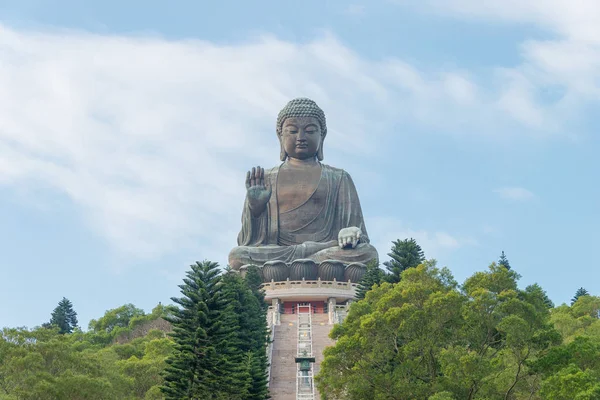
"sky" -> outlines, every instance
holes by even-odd
[[[556,304],[569,301],[579,286],[600,295],[600,267],[595,255],[600,243],[599,127],[597,112],[600,101],[600,2],[593,0],[481,0],[263,1],[162,1],[0,0],[0,327],[37,326],[49,320],[52,310],[64,296],[72,301],[82,327],[108,310],[130,302],[148,312],[158,303],[169,304],[190,264],[207,259],[226,265],[228,251],[236,245],[245,191],[245,172],[254,165],[270,167],[280,163],[275,124],[278,111],[293,97],[312,97],[325,111],[328,123],[324,163],[348,170],[357,186],[368,233],[384,262],[394,239],[415,238],[428,257],[449,268],[459,282],[497,260],[502,250],[521,277],[520,287],[538,282]]]

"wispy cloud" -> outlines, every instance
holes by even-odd
[[[351,4],[346,7],[345,12],[350,15],[357,16],[359,16],[364,15],[366,8],[364,5],[356,4]]]
[[[526,201],[531,200],[536,196],[532,192],[524,188],[520,187],[504,187],[493,190],[498,195],[505,199],[515,201]]]
[[[378,249],[380,258],[382,262],[388,259],[387,254],[390,251],[393,241],[414,238],[424,251],[427,258],[439,258],[450,252],[466,246],[474,246],[478,243],[476,239],[472,237],[459,234],[453,234],[443,231],[429,231],[421,229],[414,229],[408,226],[400,220],[395,218],[379,217],[369,219],[368,229],[377,232],[377,239],[373,244]]]
[[[434,13],[462,19],[500,24],[524,24],[536,27],[551,33],[551,38],[525,40],[520,44],[521,62],[509,68],[497,68],[496,75],[502,83],[498,103],[511,117],[533,128],[541,128],[555,133],[561,130],[552,127],[557,121],[565,119],[567,115],[578,116],[577,110],[590,103],[597,104],[600,97],[600,2],[593,0],[526,0],[490,0],[485,2],[477,0],[397,0],[398,4],[413,6],[425,13]],[[550,92],[557,94],[549,101],[539,102]]]
[[[87,222],[115,248],[142,257],[151,257],[186,246],[198,248],[206,257],[221,261],[236,239],[244,193],[243,181],[246,168],[260,163],[277,164],[278,144],[274,132],[274,119],[280,108],[293,96],[313,96],[325,110],[330,122],[325,161],[344,167],[339,161],[358,156],[367,163],[381,152],[378,142],[401,143],[403,137],[389,134],[399,122],[469,134],[501,132],[506,120],[521,124],[532,117],[516,115],[502,103],[506,95],[478,85],[463,71],[422,71],[401,60],[370,61],[362,58],[330,35],[305,44],[294,44],[266,36],[240,45],[219,46],[209,42],[193,40],[170,41],[156,37],[103,36],[71,31],[47,32],[17,30],[0,25],[0,184],[17,186],[25,183],[58,191],[78,206]],[[543,135],[548,124],[560,124],[550,109],[532,105],[536,123],[528,128]],[[451,235],[416,231],[432,249],[457,247]],[[372,237],[386,235],[370,229]]]
[[[430,11],[441,13],[450,13],[465,18],[485,19],[495,21],[534,24],[543,28],[551,30],[573,40],[591,42],[600,42],[600,27],[597,23],[600,19],[600,4],[594,0],[579,0],[575,2],[568,0],[529,0],[524,2],[517,0],[491,0],[484,2],[473,0],[445,0],[405,1],[401,0],[400,3],[408,3],[426,7]]]

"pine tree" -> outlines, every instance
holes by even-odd
[[[223,283],[229,303],[237,319],[235,323],[238,327],[235,340],[236,353],[234,357],[243,366],[243,370],[237,371],[234,380],[239,388],[245,387],[244,400],[262,400],[268,398],[267,376],[267,358],[266,349],[268,338],[268,330],[266,322],[266,309],[264,299],[264,295],[257,285],[254,275],[258,275],[257,271],[249,269],[245,279],[241,279],[239,275],[228,274],[223,277]]]
[[[396,283],[400,281],[402,272],[409,268],[416,267],[425,261],[424,253],[420,246],[419,246],[414,238],[394,241],[391,251],[388,255],[391,259],[391,260],[384,263],[389,273],[386,277],[386,280],[391,283]]]
[[[249,376],[248,400],[260,400],[269,399],[270,397],[267,385],[268,384],[267,363],[266,349],[263,348],[260,352],[247,351],[246,366]]]
[[[571,300],[571,305],[573,305],[580,297],[585,296],[589,296],[589,292],[585,289],[586,288],[580,287],[576,292],[574,296]]]
[[[554,308],[554,304],[539,284],[535,283],[534,284],[527,286],[523,292],[524,297],[528,302],[533,303],[537,300],[541,300],[541,302],[545,307],[549,309]]]
[[[509,270],[511,269],[510,263],[509,262],[506,256],[504,251],[502,251],[501,255],[498,262],[498,265],[502,266]]]
[[[248,266],[247,273],[244,279],[246,283],[251,290],[254,295],[260,302],[261,306],[267,309],[267,305],[264,300],[264,293],[261,287],[263,281],[257,266]]]
[[[167,364],[164,375],[165,382],[161,389],[166,399],[243,399],[235,393],[241,389],[234,386],[232,381],[237,372],[232,353],[236,353],[234,343],[238,327],[235,323],[236,317],[223,288],[222,280],[217,263],[206,261],[192,265],[187,274],[180,286],[182,298],[171,298],[178,306],[167,319],[173,324],[172,337],[175,343],[174,353],[166,360]]]
[[[74,310],[71,301],[64,297],[59,303],[57,307],[53,310],[49,324],[51,326],[55,326],[59,328],[59,333],[63,334],[68,333],[72,333],[75,328],[76,328],[78,323],[77,318],[77,314]],[[48,324],[44,324],[44,326],[48,326]]]
[[[384,271],[380,269],[377,261],[373,261],[367,265],[367,269],[357,288],[356,297],[358,300],[363,299],[368,291],[372,289],[373,285],[381,283],[385,276]]]

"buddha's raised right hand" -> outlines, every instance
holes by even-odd
[[[246,179],[247,196],[251,212],[254,217],[257,217],[261,215],[270,199],[272,192],[272,187],[266,185],[264,177],[264,169],[259,166],[251,168],[253,169],[247,172]]]

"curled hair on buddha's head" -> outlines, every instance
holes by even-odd
[[[288,102],[284,108],[279,112],[276,126],[276,130],[281,146],[281,152],[280,157],[283,162],[287,158],[287,154],[285,151],[281,142],[281,137],[284,123],[287,118],[294,117],[313,117],[317,119],[319,123],[321,131],[321,143],[317,155],[319,161],[323,161],[323,143],[327,132],[326,119],[323,111],[313,100],[306,98],[297,98]]]

